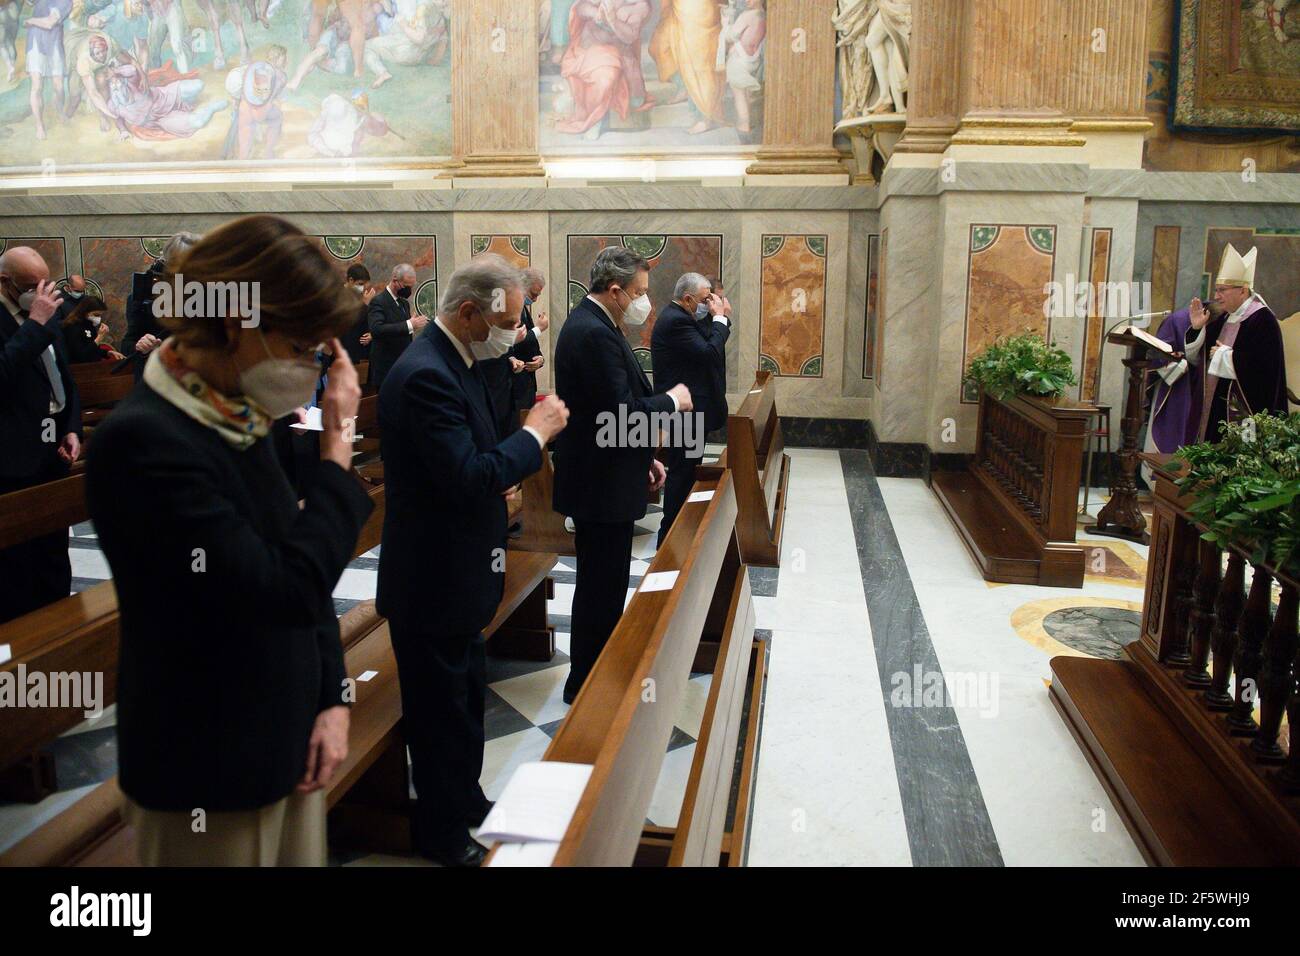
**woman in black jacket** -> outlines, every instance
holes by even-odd
[[[347,752],[349,694],[332,594],[373,505],[350,470],[351,449],[343,424],[356,415],[360,393],[355,371],[345,357],[335,363],[322,404],[321,462],[300,508],[267,438],[273,423],[310,399],[317,380],[316,346],[339,335],[355,320],[356,303],[339,284],[326,255],[294,225],[273,216],[251,216],[214,230],[172,266],[187,286],[238,291],[254,315],[170,316],[165,302],[158,311],[170,337],[149,356],[143,382],[98,428],[88,462],[88,506],[115,582],[121,617],[117,724],[120,781],[143,864],[322,865],[324,860],[324,788]]]
[[[111,359],[120,360],[125,356],[105,346],[108,340],[108,327],[104,322],[107,306],[103,300],[94,296],[86,296],[81,299],[62,322],[61,329],[69,364],[92,363]]]

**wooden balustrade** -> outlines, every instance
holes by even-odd
[[[1224,548],[1200,537],[1203,531],[1187,511],[1191,498],[1180,496],[1166,456],[1145,456],[1158,470],[1141,636],[1118,662],[1058,657],[1053,660],[1052,696],[1147,857],[1155,863],[1196,865],[1297,864],[1300,858],[1300,697],[1296,684],[1300,669],[1300,581],[1288,571],[1253,561],[1252,541]],[[1281,739],[1282,715],[1288,715],[1289,740]]]
[[[1069,400],[1019,396],[1003,401],[982,395],[976,452],[965,471],[937,471],[932,478],[933,487],[988,581],[1081,588],[1084,574],[1084,550],[1074,542],[1084,440],[1092,407]]]

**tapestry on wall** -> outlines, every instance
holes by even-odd
[[[1232,133],[1251,132],[1300,133],[1300,0],[1181,0],[1175,11],[1176,71],[1170,124],[1177,130]]]
[[[43,174],[173,166],[232,168],[242,164],[347,167],[369,163],[412,162],[451,154],[449,0],[244,0],[38,0],[20,18],[21,0],[0,4],[4,39],[0,57],[0,171]]]
[[[762,141],[766,11],[762,0],[604,0],[598,3],[572,0],[543,0],[539,5],[540,140],[546,154],[714,152],[746,151]]]

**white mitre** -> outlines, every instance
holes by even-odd
[[[1252,289],[1254,288],[1258,248],[1252,248],[1243,258],[1229,242],[1225,249],[1216,283],[1221,285],[1242,286]]]

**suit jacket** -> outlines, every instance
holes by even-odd
[[[70,364],[78,364],[93,363],[105,360],[107,356],[94,339],[99,329],[85,317],[68,325],[59,324],[66,357]]]
[[[528,331],[523,341],[514,346],[509,354],[520,361],[530,361],[542,355],[542,351],[536,335],[534,321],[531,314],[531,303],[526,303],[522,315],[523,323]],[[526,371],[513,375],[512,381],[512,398],[514,410],[530,409],[535,400],[537,391],[536,372]]]
[[[652,332],[651,346],[656,392],[665,392],[680,382],[690,389],[695,411],[704,413],[706,430],[711,431],[724,427],[727,420],[725,345],[730,335],[729,324],[712,320],[698,321],[674,301],[662,309]]]
[[[46,472],[57,453],[58,444],[69,431],[82,436],[80,401],[75,382],[70,374],[61,331],[52,318],[43,326],[30,320],[20,324],[4,304],[0,302],[0,449],[0,476],[11,479],[33,478]],[[51,345],[54,349],[57,369],[61,377],[66,397],[64,408],[54,418],[56,442],[46,441],[46,420],[50,418],[51,384],[46,374],[42,355]]]
[[[412,342],[412,336],[406,324],[412,316],[410,300],[398,299],[386,288],[373,297],[368,307],[367,320],[372,337],[370,348],[370,382],[377,389],[381,388],[387,375],[397,360]]]
[[[645,515],[647,508],[647,483],[654,447],[598,447],[599,415],[604,411],[619,419],[621,405],[625,408],[624,416],[674,411],[674,402],[668,395],[654,395],[651,385],[624,336],[596,302],[586,297],[571,311],[557,340],[555,351],[555,377],[557,393],[571,411],[568,424],[555,441],[553,508],[557,512],[581,520],[610,523],[633,521]]]
[[[132,290],[126,301],[126,314],[127,326],[119,351],[131,360],[133,372],[137,381],[141,380],[147,356],[136,352],[137,342],[146,334],[152,334],[162,341],[169,334],[158,321],[153,312],[153,300],[152,292],[147,296],[136,296],[135,289],[138,284],[142,286],[146,284],[143,280],[137,283],[137,277],[146,276],[149,285],[163,274],[161,262],[156,262],[148,271],[133,275]]]
[[[541,449],[533,434],[521,430],[500,441],[479,368],[468,368],[448,336],[432,321],[392,368],[380,392],[379,414],[386,489],[385,518],[378,578],[377,607],[382,616],[430,632],[461,636],[480,632],[494,617],[503,593],[508,510],[502,493],[541,468]]]
[[[121,787],[145,808],[161,810],[245,810],[268,805],[291,793],[305,771],[308,740],[317,713],[345,701],[343,655],[332,593],[373,506],[357,479],[331,462],[320,462],[300,510],[268,436],[242,452],[144,385],[135,389],[97,429],[86,460],[88,508],[111,570],[121,614],[117,725]]]

